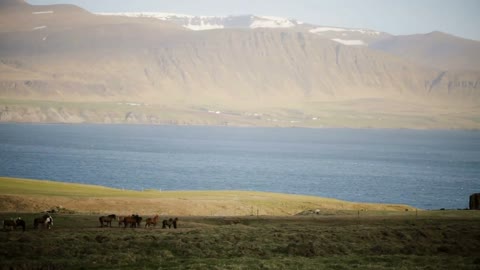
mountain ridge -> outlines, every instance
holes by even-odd
[[[115,122],[254,125],[281,126],[304,126],[413,127],[418,128],[439,127],[474,128],[480,125],[477,120],[480,95],[480,76],[478,72],[437,69],[419,65],[413,61],[364,46],[347,46],[321,35],[288,29],[219,29],[204,31],[191,31],[172,23],[150,18],[130,18],[114,16],[102,16],[74,9],[68,12],[58,6],[42,7],[27,5],[16,11],[25,16],[25,20],[14,20],[16,24],[0,24],[0,98],[0,120],[22,122]],[[6,21],[7,16],[0,16],[0,22]]]

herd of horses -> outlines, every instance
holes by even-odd
[[[111,215],[99,217],[100,227],[112,227],[112,222],[118,221],[118,226],[123,225],[125,229],[126,227],[134,228],[141,227],[141,223],[143,218],[136,214],[128,216],[116,216],[115,214],[111,214]],[[51,215],[47,214],[42,216],[35,218],[33,224],[34,229],[51,229],[53,225],[53,219]],[[11,230],[15,230],[20,226],[24,232],[26,229],[26,221],[19,217],[15,219],[5,219],[3,222],[3,227],[4,231]],[[178,218],[170,218],[162,221],[162,227],[164,229],[173,227],[175,230],[177,227]],[[159,221],[159,216],[155,215],[154,217],[149,217],[145,219],[145,228],[150,227],[155,227]]]
[[[6,230],[16,230],[17,227],[21,227],[23,232],[24,231],[26,230],[26,222],[20,217],[19,217],[15,219],[7,219],[3,221],[3,229]],[[46,214],[41,217],[38,217],[34,219],[34,229],[38,229],[40,225],[42,228],[51,229],[53,225],[53,218],[48,214]]]
[[[130,227],[131,228],[141,227],[141,223],[143,218],[136,214],[133,214],[129,216],[116,216],[115,214],[111,214],[111,215],[99,217],[100,227],[112,227],[112,221],[118,221],[118,226],[124,226],[124,228]],[[173,227],[175,230],[177,227],[178,218],[170,218],[162,221],[162,228],[164,229]],[[153,217],[149,217],[145,219],[145,228],[150,227],[156,227],[159,219],[158,214]]]

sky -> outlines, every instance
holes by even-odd
[[[440,31],[469,39],[480,40],[480,0],[134,0],[26,0],[31,4],[74,4],[92,12],[126,12],[130,11],[167,12],[195,15],[217,15],[221,16],[250,14],[259,15],[280,16],[318,25],[357,28],[365,28],[385,32],[396,35],[404,35]]]

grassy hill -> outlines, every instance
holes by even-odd
[[[0,177],[0,212],[32,212],[61,207],[77,212],[90,213],[108,213],[127,214],[134,213],[149,214],[193,216],[225,216],[248,215],[293,215],[306,210],[318,209],[325,213],[331,213],[340,211],[357,213],[358,210],[367,211],[397,211],[414,210],[412,206],[390,204],[358,203],[311,196],[248,191],[162,191],[154,190],[136,191],[115,189],[99,186],[57,182]]]

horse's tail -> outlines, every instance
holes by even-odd
[[[103,227],[103,217],[99,217],[99,221],[101,226],[99,227]]]

